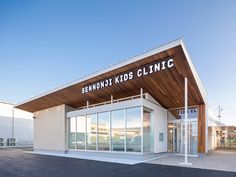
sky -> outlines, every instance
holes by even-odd
[[[212,110],[217,114],[217,106],[221,105],[223,108],[221,121],[225,123],[236,125],[236,5],[236,0],[201,0],[197,1],[181,0],[177,1],[169,0],[121,0],[117,1],[103,0],[95,1],[55,0],[0,0],[0,100],[13,103],[18,103],[64,84],[128,58],[178,38],[183,38],[193,62],[208,93],[208,103]]]

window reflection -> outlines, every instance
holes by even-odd
[[[127,123],[126,138],[126,146],[127,150],[125,151],[140,152],[141,152],[141,111],[140,107],[136,108],[131,108],[126,110]]]
[[[150,121],[151,117],[150,112],[144,110],[143,115],[143,151],[146,152],[150,152],[151,150],[151,119]]]
[[[76,131],[76,117],[71,117],[69,120],[69,132],[68,143],[69,141],[68,148],[71,149],[75,149],[75,145]]]
[[[97,132],[97,115],[95,114],[90,114],[92,115],[87,115],[87,136],[86,134],[87,138],[87,149],[90,150],[96,150],[96,146]]]
[[[153,133],[151,130],[151,121],[150,112],[144,111],[143,114],[143,123],[141,120],[141,107],[135,107],[126,109],[110,111],[111,112],[104,112],[96,114],[91,114],[82,116],[74,117],[69,118],[68,148],[71,149],[96,150],[108,151],[109,150],[113,151],[132,152],[141,152],[141,138],[143,138],[143,148],[144,152],[148,152],[152,151],[152,147],[153,145],[150,139]],[[142,128],[143,125],[143,133],[141,132]]]
[[[120,110],[116,111],[112,111],[112,116],[111,121],[112,125],[112,150],[115,151],[124,151],[124,147],[125,131],[125,123],[124,110]]]
[[[76,143],[77,149],[85,149],[85,127],[86,123],[85,125],[86,117],[84,116],[81,116],[77,117],[77,122],[76,126],[77,124],[76,139]]]
[[[109,118],[109,112],[105,112],[103,113],[99,113],[98,116],[98,150],[109,150],[110,133],[110,127],[109,123],[110,125]]]

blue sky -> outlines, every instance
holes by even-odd
[[[91,1],[61,1],[1,0],[0,5],[0,84],[0,100],[15,103],[19,102],[79,78],[90,73],[132,56],[180,37],[184,39],[195,66],[208,92],[209,104],[215,112],[219,104],[224,107],[222,120],[227,123],[236,124],[236,26],[236,0],[223,0],[195,1],[182,0],[176,1],[128,0],[111,1],[107,0]]]

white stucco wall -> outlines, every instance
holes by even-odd
[[[34,118],[35,116],[34,123],[34,150],[48,150],[61,151],[65,151],[67,147],[66,144],[66,105],[61,105],[59,106],[53,107],[48,109],[42,110],[34,113]]]
[[[213,126],[212,129],[208,131],[208,139],[207,137],[208,141],[208,151],[211,151],[216,149],[217,147],[217,139],[216,130]]]
[[[0,103],[0,138],[4,138],[3,139],[4,146],[7,146],[9,144],[7,142],[8,138],[15,138],[16,140],[16,146],[32,146],[33,144],[33,114],[19,109],[14,108],[14,105],[9,103],[1,102]]]
[[[207,126],[208,132],[206,140],[207,138],[207,151],[211,151],[216,149],[217,147],[217,138],[216,131],[219,124],[217,116],[214,114],[212,110],[208,107],[207,122]]]
[[[168,152],[167,151],[167,110],[164,108],[156,104],[153,104],[153,103],[146,100],[145,99],[143,105],[153,110],[153,120],[154,138],[154,153]],[[164,141],[159,141],[159,133],[163,133],[164,137]]]

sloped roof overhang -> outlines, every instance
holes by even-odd
[[[34,112],[52,107],[63,104],[76,108],[83,106],[85,106],[88,100],[90,104],[94,104],[102,102],[109,101],[112,94],[115,100],[121,98],[139,94],[140,92],[140,88],[143,88],[144,92],[147,92],[163,106],[168,109],[172,108],[181,107],[184,105],[184,77],[188,78],[189,87],[188,96],[189,105],[195,105],[206,104],[206,99],[207,95],[199,76],[193,64],[182,39],[179,39],[168,43],[116,64],[75,81],[25,101],[16,105],[14,107],[30,112]],[[92,86],[98,83],[103,83],[111,79],[113,84],[98,89]],[[160,68],[163,61],[165,64],[164,69],[160,69],[155,72],[150,72],[150,65],[154,66],[160,63]],[[127,73],[129,78],[126,81],[115,83],[115,79],[120,76],[124,77]],[[131,80],[129,74],[130,72],[134,73]],[[141,75],[139,78],[138,73],[139,69]]]

